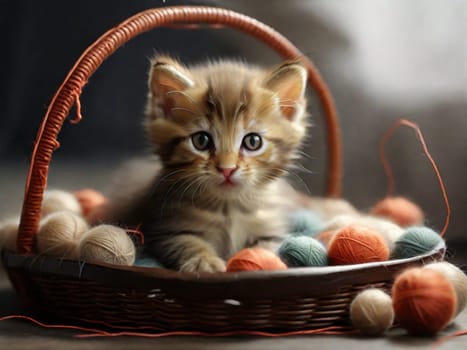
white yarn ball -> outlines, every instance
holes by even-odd
[[[136,250],[133,242],[124,229],[111,225],[99,225],[86,232],[80,242],[79,247],[80,259],[87,261],[101,262],[119,265],[133,265],[135,260]]]
[[[456,308],[455,317],[465,309],[467,302],[467,277],[463,271],[459,268],[452,264],[447,262],[435,262],[427,265],[424,267],[430,269],[435,270],[443,274],[452,284],[455,290],[457,298],[457,304]]]
[[[36,245],[39,253],[71,259],[78,259],[78,245],[80,236],[86,231],[88,230],[88,225],[83,218],[73,213],[66,211],[62,211],[49,214],[48,216],[44,218],[40,224],[36,237]]]
[[[353,325],[364,334],[371,335],[379,335],[383,333],[392,326],[394,319],[394,312],[391,297],[380,289],[370,288],[359,293],[352,302],[350,308],[350,317]]]
[[[312,197],[307,206],[310,209],[318,213],[323,220],[330,220],[336,216],[347,215],[355,216],[359,214],[357,210],[352,204],[346,200],[337,198]]]
[[[332,231],[341,229],[341,228],[352,224],[360,217],[356,215],[342,214],[344,215],[339,215],[333,218],[326,222],[323,231]]]
[[[0,222],[0,249],[4,248],[12,251],[16,251],[16,244],[19,225],[19,218],[9,218],[11,219],[6,219]]]
[[[67,211],[78,215],[82,214],[81,206],[77,198],[71,193],[66,191],[58,190],[49,190],[44,193],[42,206],[41,211],[41,216],[44,217],[52,213],[62,211]]]

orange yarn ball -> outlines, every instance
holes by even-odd
[[[340,229],[331,240],[328,247],[328,259],[331,265],[342,265],[375,262],[388,260],[389,256],[389,249],[383,237],[378,233],[364,226],[347,226]]]
[[[453,286],[449,280],[441,273],[432,269],[416,268],[412,268],[407,270],[397,277],[392,288],[393,307],[395,312],[396,317],[400,324],[412,334],[419,335],[431,335],[435,334],[449,324],[455,313],[457,302],[456,294]]]
[[[373,207],[371,211],[373,215],[385,217],[393,221],[399,225],[404,227],[423,224],[424,219],[424,215],[422,211],[419,206],[414,203],[403,197],[389,197],[382,200]]]
[[[93,189],[84,189],[74,192],[74,194],[81,206],[83,215],[86,217],[92,212],[99,207],[107,203],[107,198],[97,191]]]
[[[279,257],[272,252],[266,249],[258,247],[244,249],[240,251],[230,258],[227,264],[227,271],[230,272],[248,271],[267,270],[280,270],[287,269],[287,266],[281,261]]]

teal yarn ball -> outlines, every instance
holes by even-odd
[[[285,262],[288,267],[322,266],[328,265],[327,252],[322,243],[313,238],[306,236],[290,236],[282,243],[278,251],[279,257]]]
[[[414,226],[406,229],[404,233],[396,241],[391,256],[392,259],[403,259],[418,256],[431,251],[443,241],[440,235],[428,227],[418,226]]]
[[[324,223],[320,216],[316,213],[310,210],[297,210],[289,214],[289,232],[293,235],[300,236],[298,235],[313,236],[321,232],[324,228]]]
[[[160,268],[164,268],[162,264],[160,264],[160,262],[153,258],[148,256],[140,256],[135,259],[134,266],[149,267]]]

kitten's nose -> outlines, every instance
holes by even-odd
[[[238,168],[237,166],[233,167],[226,168],[217,166],[216,168],[219,172],[223,174],[225,178],[229,178]]]

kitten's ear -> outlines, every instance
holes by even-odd
[[[300,104],[304,102],[304,98],[307,81],[307,72],[305,68],[296,62],[288,62],[278,67],[268,74],[265,80],[264,86],[269,90],[274,92],[279,99],[280,108],[283,115],[290,120],[294,120],[299,112],[303,109]]]
[[[182,91],[194,86],[194,83],[187,68],[183,66],[178,62],[168,57],[158,57],[152,61],[148,83],[151,95],[156,99],[159,105],[167,114],[173,106],[178,97],[174,94],[169,93],[176,91]]]

